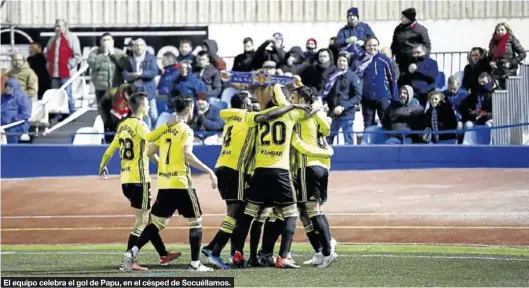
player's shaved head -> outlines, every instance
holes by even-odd
[[[177,113],[181,113],[185,111],[188,107],[189,108],[193,107],[194,101],[192,97],[190,96],[180,96],[175,98],[174,103],[175,110]]]
[[[130,108],[132,114],[138,114],[141,108],[145,106],[147,102],[147,94],[143,92],[137,92],[139,93],[134,93],[130,96],[128,100]]]

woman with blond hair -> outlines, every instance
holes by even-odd
[[[506,89],[506,79],[510,76],[515,76],[517,72],[518,66],[525,58],[526,54],[525,50],[513,33],[509,25],[504,22],[496,24],[495,30],[489,43],[489,53],[488,57],[490,61],[490,65],[492,69],[492,75],[498,82],[500,89]]]

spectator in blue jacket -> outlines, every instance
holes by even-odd
[[[362,111],[364,122],[364,128],[375,125],[375,113],[377,113],[380,120],[382,120],[384,112],[390,104],[391,100],[398,102],[399,100],[397,82],[391,59],[379,52],[379,40],[375,37],[370,37],[366,40],[365,47],[367,52],[356,68],[355,73],[363,80]]]
[[[167,102],[167,108],[166,112],[162,113],[156,123],[156,128],[164,124],[175,114],[174,103],[174,99],[179,96],[189,96],[195,98],[195,103],[201,96],[204,97],[206,92],[206,90],[204,82],[198,78],[198,76],[193,73],[191,69],[192,65],[189,61],[185,60],[178,64],[179,68],[179,74],[174,83],[173,82],[173,86],[170,97]],[[196,111],[196,104],[195,106],[195,113]]]
[[[158,88],[157,104],[158,112],[160,115],[167,110],[167,105],[168,101],[171,97],[171,91],[176,80],[179,74],[178,70],[178,66],[176,63],[176,55],[170,51],[163,54],[162,63],[164,69],[162,74],[159,80],[157,90]]]
[[[20,87],[19,81],[15,78],[8,78],[2,90],[1,101],[1,125],[4,126],[19,121],[26,121],[21,124],[5,129],[5,132],[10,133],[21,133],[16,135],[6,135],[7,143],[10,144],[18,143],[20,138],[21,134],[28,133],[29,129],[29,122],[27,122],[31,116],[31,102],[28,96],[23,93]]]
[[[408,66],[406,71],[401,71],[401,77],[399,80],[399,86],[406,85],[410,85],[414,90],[416,98],[417,98],[422,106],[425,107],[428,100],[428,94],[435,90],[435,83],[439,73],[438,69],[438,65],[436,61],[426,55],[427,48],[424,45],[420,44],[413,48],[414,61]]]
[[[224,126],[224,122],[220,116],[220,109],[215,105],[213,105],[201,97],[202,98],[197,100],[197,112],[190,126],[196,131],[203,131],[211,133],[205,133],[204,138],[208,136],[212,136],[212,132],[222,132]]]
[[[125,80],[129,83],[132,83],[136,88],[137,92],[145,92],[148,96],[150,109],[149,110],[149,117],[146,118],[147,125],[152,128],[158,117],[158,114],[156,102],[156,89],[155,78],[158,74],[157,60],[155,56],[147,51],[146,50],[146,42],[140,38],[134,42],[134,50],[132,54],[126,62],[122,75]]]
[[[460,87],[456,76],[450,76],[448,79],[448,89],[442,92],[450,104],[451,104],[458,122],[457,129],[463,129],[463,123],[462,114],[464,109],[463,104],[468,96],[470,94],[465,90]]]
[[[179,51],[180,55],[178,56],[177,57],[177,62],[179,63],[183,61],[188,61],[194,69],[195,67],[195,56],[192,52],[193,48],[191,41],[188,39],[182,39],[179,43]]]
[[[338,48],[342,48],[352,43],[362,46],[367,38],[375,35],[370,26],[366,23],[360,22],[359,17],[359,10],[355,7],[351,7],[347,12],[347,25],[340,29],[337,35],[337,38],[335,43]]]
[[[353,134],[352,127],[356,110],[356,106],[361,103],[362,95],[362,85],[359,77],[349,68],[350,54],[347,52],[340,52],[337,61],[337,69],[329,75],[323,92],[322,99],[327,103],[329,111],[329,115],[332,119],[331,130],[328,140],[329,143],[333,143],[334,138],[338,133],[340,127],[344,135],[345,144],[349,145],[353,144]]]

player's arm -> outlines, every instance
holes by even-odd
[[[311,106],[299,104],[288,104],[290,105],[283,106],[279,108],[260,113],[256,115],[255,116],[254,121],[255,123],[259,123],[273,120],[295,109],[299,109],[301,111],[306,111],[304,112],[309,113],[312,111],[310,107]]]
[[[147,155],[150,160],[155,163],[158,164],[159,157],[157,153],[157,152],[159,148],[157,144],[155,143],[151,143],[147,152]]]
[[[153,142],[157,140],[159,138],[171,127],[178,123],[178,120],[173,118],[174,119],[169,120],[166,124],[162,125],[154,130],[152,131],[149,130],[145,123],[144,122],[140,129],[137,129],[139,134],[142,139],[144,139],[149,142]]]
[[[217,178],[214,172],[207,166],[203,163],[194,155],[193,150],[193,143],[194,135],[192,131],[193,130],[189,130],[184,137],[187,137],[184,142],[184,155],[187,162],[192,166],[204,172],[208,173],[212,182],[212,187],[216,189],[217,183]]]
[[[315,119],[317,123],[319,126],[319,132],[325,137],[330,135],[330,125],[332,120],[330,120],[330,118],[326,116],[324,112],[320,110],[315,116]]]
[[[292,138],[292,146],[298,151],[302,154],[305,155],[313,157],[332,157],[333,153],[333,149],[322,149],[306,143],[302,141],[298,134],[296,133],[295,133]]]
[[[108,162],[112,157],[115,152],[115,150],[119,148],[119,140],[117,136],[115,136],[113,140],[105,152],[100,163],[99,172],[99,176],[104,179],[106,179],[106,174],[108,174],[108,171],[106,167]]]

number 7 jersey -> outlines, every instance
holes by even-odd
[[[225,109],[219,112],[225,124],[223,131],[223,137],[222,148],[218,159],[215,168],[226,167],[233,169],[240,172],[248,172],[244,170],[249,157],[254,148],[255,130],[256,125],[255,121],[256,112],[250,112],[244,109]]]

